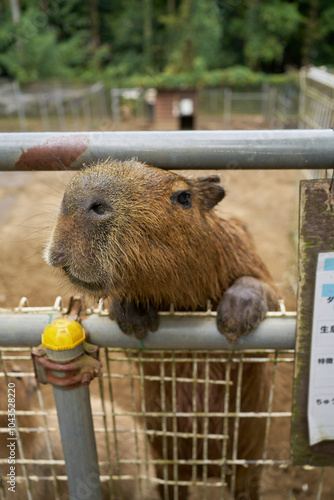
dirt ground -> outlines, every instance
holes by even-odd
[[[50,306],[58,295],[62,295],[65,303],[72,292],[60,278],[55,270],[50,268],[43,260],[42,255],[43,248],[60,203],[65,186],[71,174],[66,172],[0,173],[0,307],[12,307],[17,306],[22,295],[27,297],[31,306]],[[260,254],[271,272],[288,310],[296,310],[296,251],[298,211],[298,182],[301,174],[294,171],[269,171],[224,171],[220,173],[227,195],[217,209],[224,217],[235,216],[245,221],[254,238]],[[296,471],[290,498],[307,499],[316,498],[317,482],[316,477]],[[292,363],[279,372],[278,399],[276,403],[281,411],[289,411],[291,401]],[[266,500],[278,500],[286,497],[282,490],[288,491],[291,485],[290,472],[277,471],[277,475],[268,479]],[[230,129],[262,129],[269,127],[262,117],[234,117]],[[287,459],[289,444],[289,426],[287,418],[285,423],[277,425],[272,439],[283,444],[281,456]],[[209,130],[225,128],[219,119],[204,118],[199,120],[198,128]],[[147,123],[128,121],[121,124],[118,129],[124,130],[146,129]],[[326,500],[332,498],[330,485],[324,489],[322,498]],[[185,175],[196,175],[193,171]],[[279,477],[280,487],[276,486]]]

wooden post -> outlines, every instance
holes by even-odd
[[[292,415],[291,442],[293,465],[334,466],[334,441],[329,440],[310,446],[309,441],[307,411],[311,341],[317,259],[320,252],[327,252],[334,251],[334,197],[330,190],[331,180],[320,180],[302,181],[300,187],[299,255],[299,286],[298,301],[296,351]]]

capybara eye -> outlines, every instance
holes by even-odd
[[[94,212],[95,214],[100,215],[105,215],[108,211],[108,209],[106,205],[99,203],[94,203],[90,206],[90,210]]]
[[[191,206],[191,193],[188,191],[178,191],[174,193],[171,198],[173,202],[178,204],[182,206],[184,208],[190,208]]]

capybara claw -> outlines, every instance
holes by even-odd
[[[135,337],[139,340],[144,340],[147,335],[147,329],[143,328],[144,329],[139,329],[136,331],[134,331],[134,333]]]
[[[110,318],[115,320],[123,333],[129,335],[133,333],[138,340],[142,340],[146,337],[148,330],[154,331],[158,328],[159,318],[155,309],[149,304],[145,305],[124,299],[121,301],[117,299],[112,299],[109,309],[109,314]]]
[[[217,324],[218,330],[226,336],[229,342],[233,343],[237,341],[240,336],[245,336],[255,329],[264,317],[268,310],[268,306],[266,298],[259,286],[252,286],[257,280],[250,278],[245,284],[242,280],[246,281],[246,278],[240,278],[229,288],[225,292],[217,308]]]

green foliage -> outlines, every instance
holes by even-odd
[[[103,80],[112,86],[128,86],[132,85],[173,87],[179,85],[193,87],[224,85],[234,86],[257,85],[270,73],[280,75],[288,65],[298,68],[303,64],[330,64],[334,59],[334,8],[330,0],[237,0],[177,0],[170,2],[159,0],[125,0],[121,2],[68,0],[20,0],[20,21],[13,23],[10,0],[3,0],[0,4],[0,75],[16,79],[22,83],[34,81],[43,78],[58,78],[79,79],[87,81]]]
[[[297,3],[289,3],[285,1],[275,0],[269,3],[264,1],[255,2],[249,9],[247,15],[249,20],[245,24],[245,36],[244,53],[246,62],[252,68],[259,68],[262,63],[268,64],[277,63],[282,63],[285,48],[288,43],[291,36],[298,28],[302,20],[302,16],[298,11],[298,7]]]
[[[239,88],[254,86],[258,86],[265,82],[275,85],[292,84],[298,86],[299,76],[298,72],[290,72],[286,74],[278,74],[268,75],[262,72],[256,72],[244,66],[239,66],[230,67],[232,68],[207,71],[203,72],[199,75],[193,72],[171,74],[167,72],[148,75],[134,75],[122,81],[125,87],[143,87],[147,88],[151,87],[166,88],[184,87],[195,88],[215,87],[224,86]]]
[[[162,17],[161,20],[166,26],[168,51],[166,71],[168,73],[175,74],[181,71],[190,71],[195,70],[203,71],[215,67],[219,53],[219,44],[221,36],[221,25],[219,19],[218,10],[215,5],[211,0],[185,0],[180,4],[179,11],[172,15]]]
[[[47,16],[34,6],[30,6],[21,17],[20,21],[13,26],[10,21],[3,23],[0,28],[0,68],[2,73],[12,77],[22,83],[29,83],[42,78],[59,77],[65,78],[75,76],[75,68],[81,67],[86,57],[85,44],[88,38],[89,32],[79,31],[67,40],[62,41],[57,39],[57,29],[49,26]]]
[[[326,64],[330,61],[333,67],[334,53],[334,5],[329,5],[327,9],[322,10],[322,11],[319,15],[318,21],[314,30],[313,43],[313,55],[314,63],[321,65]],[[324,40],[328,40],[328,43],[324,43]]]

